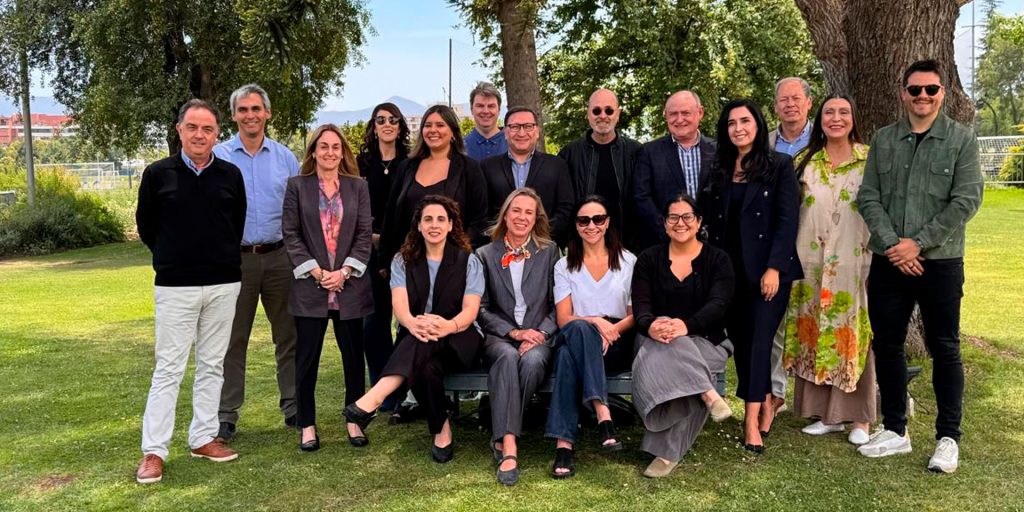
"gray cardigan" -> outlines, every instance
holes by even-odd
[[[340,318],[344,320],[364,317],[373,311],[373,301],[370,280],[365,274],[372,244],[372,219],[368,185],[364,179],[343,175],[339,179],[339,189],[344,210],[337,242],[338,251],[334,266],[330,265],[319,214],[319,184],[316,174],[305,176],[295,176],[288,180],[283,206],[282,225],[285,246],[294,269],[295,280],[292,285],[289,300],[289,313],[295,316],[323,318],[327,316],[328,291],[319,287],[309,272],[317,266],[332,271],[347,265],[354,270],[339,294]]]
[[[501,259],[505,253],[504,242],[499,239],[477,249],[476,254],[483,266],[486,283],[477,322],[485,335],[508,337],[508,333],[514,329],[537,329],[548,333],[548,345],[552,342],[557,327],[553,297],[553,268],[560,256],[555,245],[539,249],[535,241],[531,240],[528,248],[532,256],[525,260],[521,287],[523,295],[528,304],[523,324],[518,326],[514,316],[515,300],[512,279],[509,269],[501,267]]]

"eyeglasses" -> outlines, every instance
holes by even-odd
[[[592,221],[595,226],[604,226],[610,216],[607,214],[597,214],[599,215],[587,216],[576,216],[576,222],[577,226],[583,228],[588,226]]]
[[[928,96],[932,97],[939,93],[942,87],[941,85],[932,84],[923,86],[919,85],[914,85],[906,86],[905,88],[909,95],[913,97],[918,97],[923,90]]]
[[[397,125],[399,122],[399,118],[394,116],[377,116],[375,119],[376,124],[380,126],[384,125],[386,123],[392,125]]]
[[[671,225],[676,225],[681,221],[687,224],[693,223],[697,218],[695,214],[691,212],[681,214],[669,214],[666,219],[666,222]]]
[[[531,132],[537,127],[537,123],[523,123],[519,124],[510,124],[505,127],[511,132],[517,132],[522,131]]]
[[[610,106],[603,107],[603,111],[606,116],[611,116],[615,113],[615,109]],[[590,112],[595,116],[599,116],[602,111],[602,107],[596,105]]]

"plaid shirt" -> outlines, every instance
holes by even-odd
[[[696,199],[699,191],[700,161],[700,156],[699,144],[700,136],[698,133],[697,142],[687,149],[676,140],[676,145],[686,187],[687,194]]]

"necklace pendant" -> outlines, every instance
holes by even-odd
[[[384,176],[389,174],[389,169],[385,168],[383,171]]]

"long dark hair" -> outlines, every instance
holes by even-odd
[[[375,128],[375,119],[377,112],[384,110],[398,119],[398,136],[395,142],[396,149],[395,160],[404,160],[409,154],[409,141],[411,132],[398,106],[390,102],[386,102],[377,105],[371,111],[370,117],[359,150],[359,160],[370,158],[381,159],[379,143]]]
[[[798,175],[802,174],[805,168],[808,164],[813,156],[824,148],[827,142],[827,137],[825,136],[822,124],[823,114],[826,104],[833,99],[841,99],[846,101],[850,104],[852,120],[853,118],[852,128],[848,136],[851,143],[863,143],[857,129],[857,113],[854,101],[849,95],[843,94],[831,94],[825,98],[815,117],[810,137],[810,141],[808,147],[802,151],[802,156],[796,168]]]
[[[601,205],[609,215],[607,222],[607,229],[604,236],[605,246],[608,252],[608,264],[610,270],[619,270],[621,256],[624,250],[616,225],[615,220],[611,218],[610,211],[606,199],[599,195],[593,194],[578,202],[573,211],[577,214],[584,205],[594,203]],[[568,244],[567,267],[570,272],[577,272],[582,268],[583,260],[583,242],[578,230],[573,229]]]
[[[428,195],[418,204],[412,217],[411,228],[407,235],[405,240],[399,251],[405,262],[412,262],[425,256],[425,241],[418,228],[424,209],[430,205],[439,205],[443,207],[452,223],[452,229],[447,237],[447,241],[453,243],[466,252],[471,252],[471,247],[468,237],[465,233],[458,204],[453,200],[445,196],[437,195]]]
[[[462,137],[458,118],[454,111],[446,105],[439,104],[429,107],[423,114],[417,139],[415,146],[409,158],[420,159],[424,159],[430,156],[430,149],[425,143],[423,139],[423,134],[424,126],[428,117],[433,114],[437,113],[448,127],[452,133],[452,137],[449,155],[449,159],[457,153],[464,154],[466,153],[464,142]]]
[[[731,101],[725,105],[717,123],[717,153],[719,180],[732,180],[735,169],[735,164],[739,154],[738,148],[733,144],[729,136],[728,124],[730,112],[738,108],[746,108],[751,114],[755,121],[757,130],[751,150],[743,158],[741,162],[741,168],[747,182],[763,180],[769,182],[774,181],[772,152],[768,140],[769,131],[764,117],[758,105],[749,99],[740,99]]]

